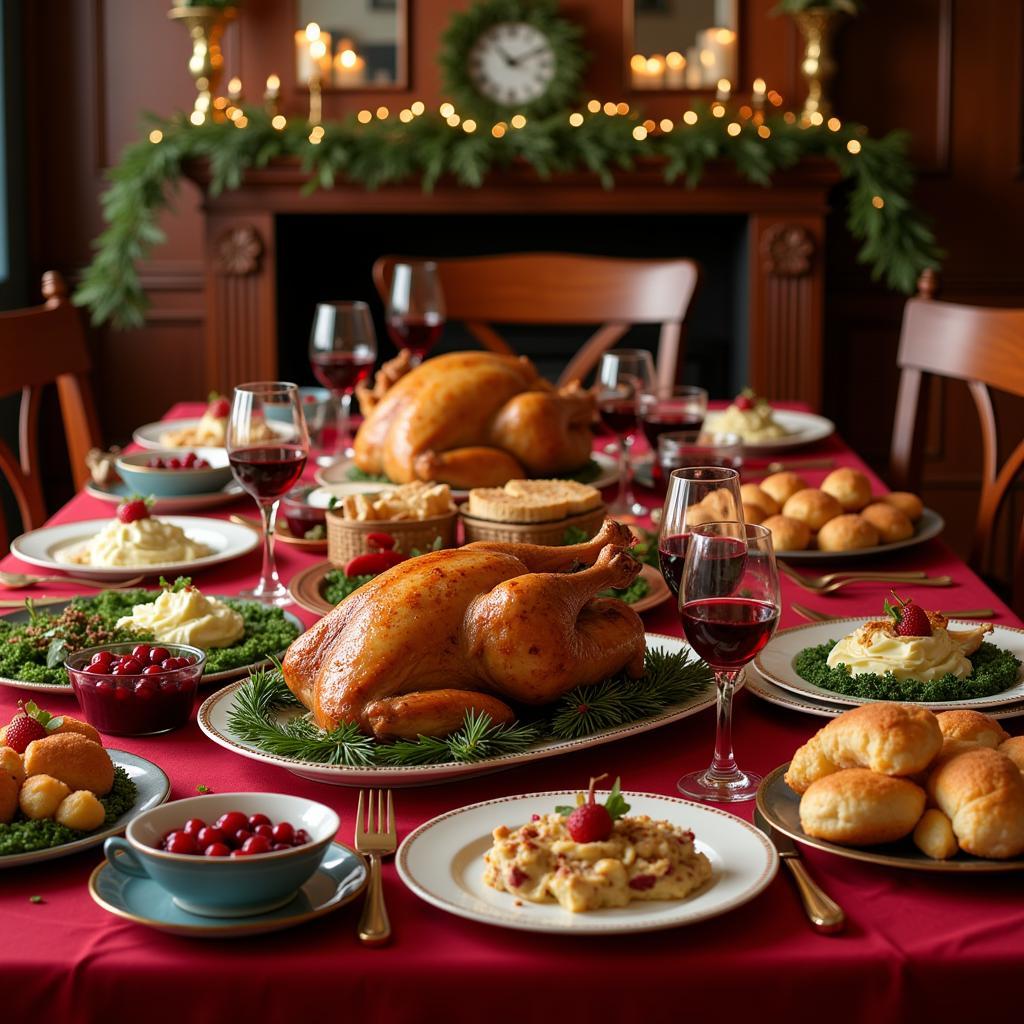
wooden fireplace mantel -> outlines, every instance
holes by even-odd
[[[276,218],[277,214],[414,213],[504,214],[523,213],[746,215],[748,219],[748,343],[750,384],[775,399],[803,400],[818,409],[821,401],[825,223],[829,193],[840,177],[834,165],[827,160],[808,160],[778,176],[768,188],[746,182],[730,164],[709,164],[697,189],[664,182],[659,162],[616,174],[615,188],[605,190],[593,175],[577,173],[541,178],[530,167],[514,167],[490,176],[483,187],[475,190],[444,179],[429,193],[414,183],[386,186],[374,191],[340,181],[334,188],[303,194],[302,185],[309,179],[295,160],[282,160],[247,173],[241,188],[210,195],[210,172],[205,162],[189,165],[187,174],[205,193],[206,377],[209,388],[224,390],[241,380],[274,379],[277,374],[277,263]]]

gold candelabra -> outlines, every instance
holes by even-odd
[[[224,116],[214,105],[214,97],[223,69],[223,57],[220,46],[220,41],[227,23],[235,17],[236,9],[232,7],[194,6],[178,6],[168,12],[169,19],[181,21],[189,32],[192,43],[192,52],[189,62],[189,70],[195,82],[197,94],[191,118],[193,124],[201,124],[209,118]]]
[[[803,109],[803,115],[808,116],[816,112],[826,118],[831,114],[832,106],[827,90],[836,70],[832,47],[834,36],[840,22],[841,13],[823,8],[813,8],[792,14],[804,39],[805,49],[800,68],[808,85],[808,92]]]

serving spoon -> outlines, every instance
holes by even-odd
[[[105,589],[127,589],[143,581],[145,577],[140,575],[127,580],[112,581],[96,580],[81,577],[61,576],[41,576],[0,571],[0,586],[15,589],[27,588],[43,583],[60,583]]]

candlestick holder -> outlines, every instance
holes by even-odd
[[[192,52],[188,66],[197,90],[192,116],[193,123],[200,124],[208,118],[222,119],[223,114],[215,108],[213,101],[223,70],[223,57],[220,46],[220,41],[226,26],[236,15],[236,7],[198,6],[179,6],[168,10],[168,18],[179,21],[187,27],[192,43]]]
[[[842,12],[817,7],[793,13],[793,17],[804,39],[805,47],[801,67],[802,73],[808,84],[808,91],[803,110],[805,117],[816,112],[827,118],[831,114],[832,106],[827,89],[837,69],[832,50],[834,37],[843,16]]]
[[[308,83],[309,93],[309,116],[308,121],[311,126],[315,126],[320,125],[322,118],[322,94],[321,79],[317,74],[310,78]]]

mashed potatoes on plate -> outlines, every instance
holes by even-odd
[[[788,436],[790,432],[775,420],[771,406],[765,399],[756,397],[746,398],[742,405],[735,402],[728,407],[724,413],[708,415],[705,420],[705,429],[715,432],[735,434],[741,437],[744,442],[755,442],[775,440]]]
[[[213,550],[207,545],[191,540],[180,527],[153,517],[145,517],[126,524],[116,519],[83,545],[55,552],[55,560],[69,564],[114,567],[136,567],[192,561],[212,554]]]
[[[129,628],[152,633],[157,641],[164,643],[183,644],[209,649],[229,647],[241,640],[245,629],[243,616],[217,599],[204,596],[197,587],[187,586],[179,590],[164,589],[156,601],[135,605],[131,615],[119,618],[117,628]]]

